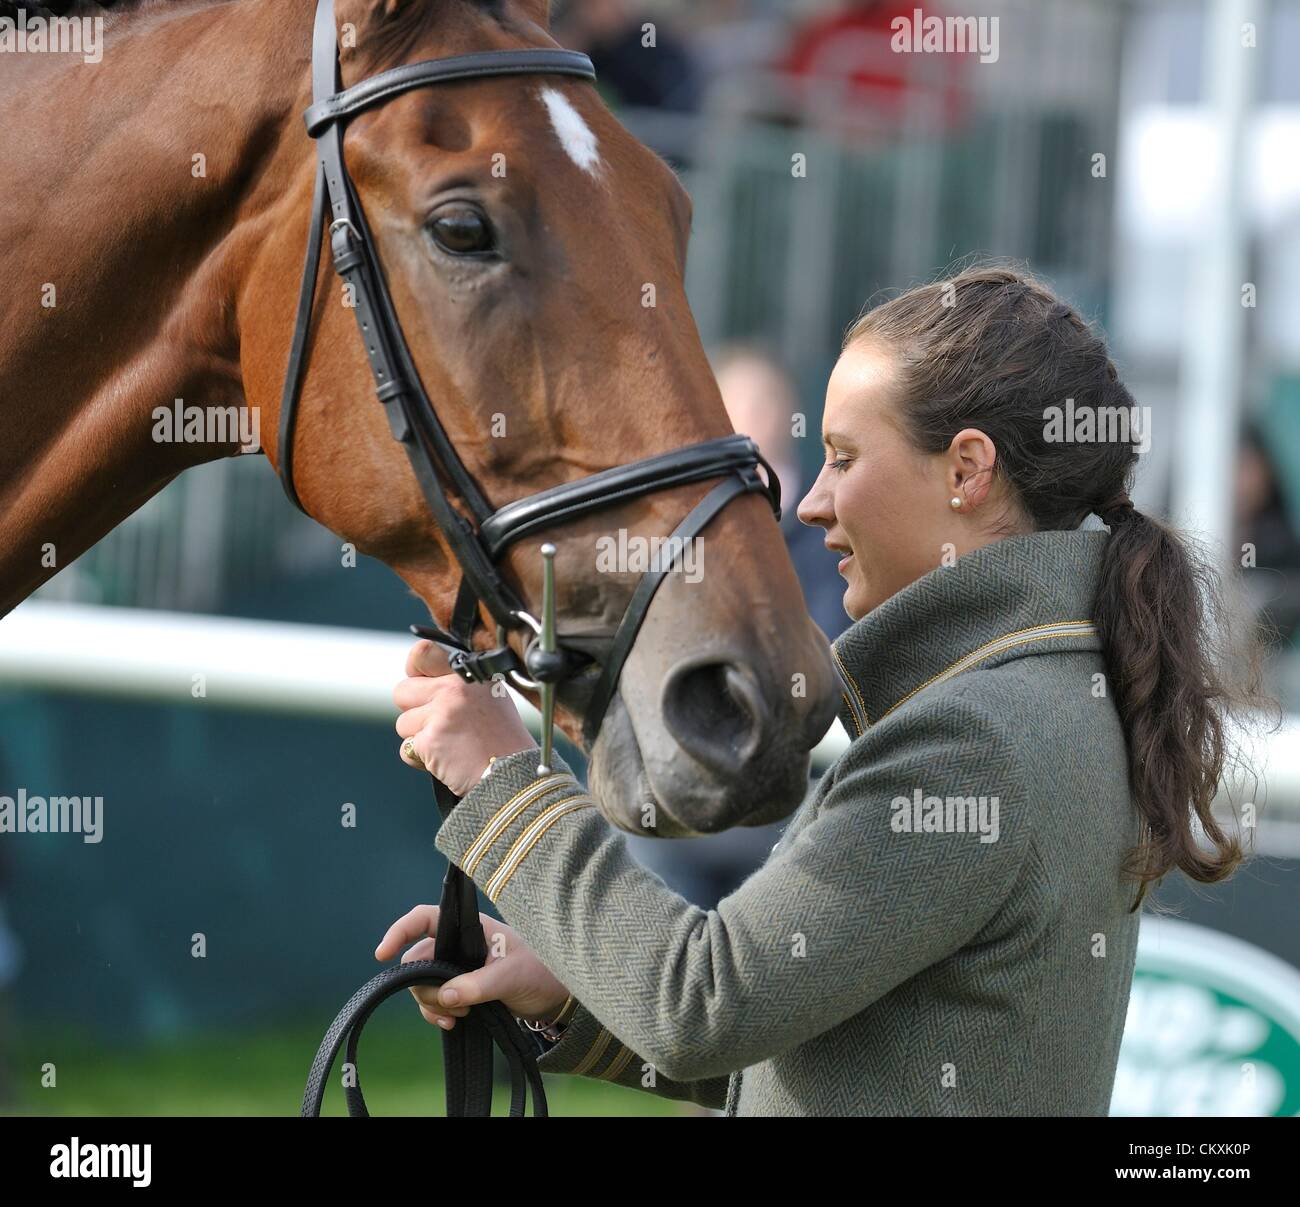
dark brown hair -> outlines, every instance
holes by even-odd
[[[864,314],[849,330],[844,346],[872,342],[898,357],[904,429],[918,451],[943,454],[957,433],[968,426],[984,431],[996,446],[995,474],[1001,476],[1035,531],[1075,529],[1093,512],[1111,527],[1093,618],[1101,636],[1111,690],[1126,735],[1131,789],[1142,823],[1142,839],[1125,868],[1139,883],[1135,909],[1150,886],[1175,866],[1199,882],[1224,880],[1243,858],[1239,838],[1225,832],[1210,810],[1229,755],[1225,725],[1231,706],[1257,697],[1257,671],[1242,688],[1232,685],[1219,659],[1225,629],[1216,573],[1182,535],[1132,507],[1127,494],[1139,454],[1127,427],[1125,438],[1082,442],[1048,439],[1048,409],[1072,399],[1077,412],[1113,416],[1136,404],[1118,375],[1103,337],[1036,279],[1011,267],[972,267],[949,278],[913,289]],[[1198,844],[1197,824],[1210,845]]]

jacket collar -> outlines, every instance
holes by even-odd
[[[1098,530],[1050,531],[998,540],[918,579],[852,625],[831,646],[841,689],[840,719],[852,739],[928,687],[978,665],[989,666],[1033,653],[1102,648],[1091,619],[1108,532]]]

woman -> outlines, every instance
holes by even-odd
[[[1223,717],[1229,697],[1211,660],[1204,570],[1172,532],[1135,510],[1125,493],[1138,455],[1133,438],[1080,441],[1053,410],[1073,399],[1073,415],[1134,406],[1097,333],[1034,280],[1006,269],[978,269],[911,291],[868,313],[851,329],[827,390],[823,435],[827,462],[798,512],[838,555],[852,627],[834,643],[850,746],[797,812],[765,865],[712,912],[694,908],[634,862],[567,773],[537,790],[532,742],[509,703],[449,676],[432,647],[417,646],[397,693],[404,756],[468,795],[441,829],[436,845],[478,879],[510,925],[482,918],[504,956],[441,987],[416,990],[426,1019],[447,1028],[473,1003],[499,998],[520,1017],[551,1024],[542,1070],[598,1077],[742,1114],[1106,1114],[1132,979],[1141,895],[1174,866],[1203,883],[1227,877],[1242,853],[1209,811],[1224,766]],[[376,954],[386,960],[418,938],[407,959],[429,954],[438,911],[422,905],[393,925]],[[1079,526],[1095,513],[1111,531]]]

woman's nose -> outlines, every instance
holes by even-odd
[[[829,490],[824,485],[825,471],[823,470],[799,504],[796,513],[799,520],[806,525],[828,528],[834,523],[834,513]]]

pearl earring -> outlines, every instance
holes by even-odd
[[[953,497],[950,502],[950,505],[954,511],[960,510],[962,506],[962,501],[960,497]]]

